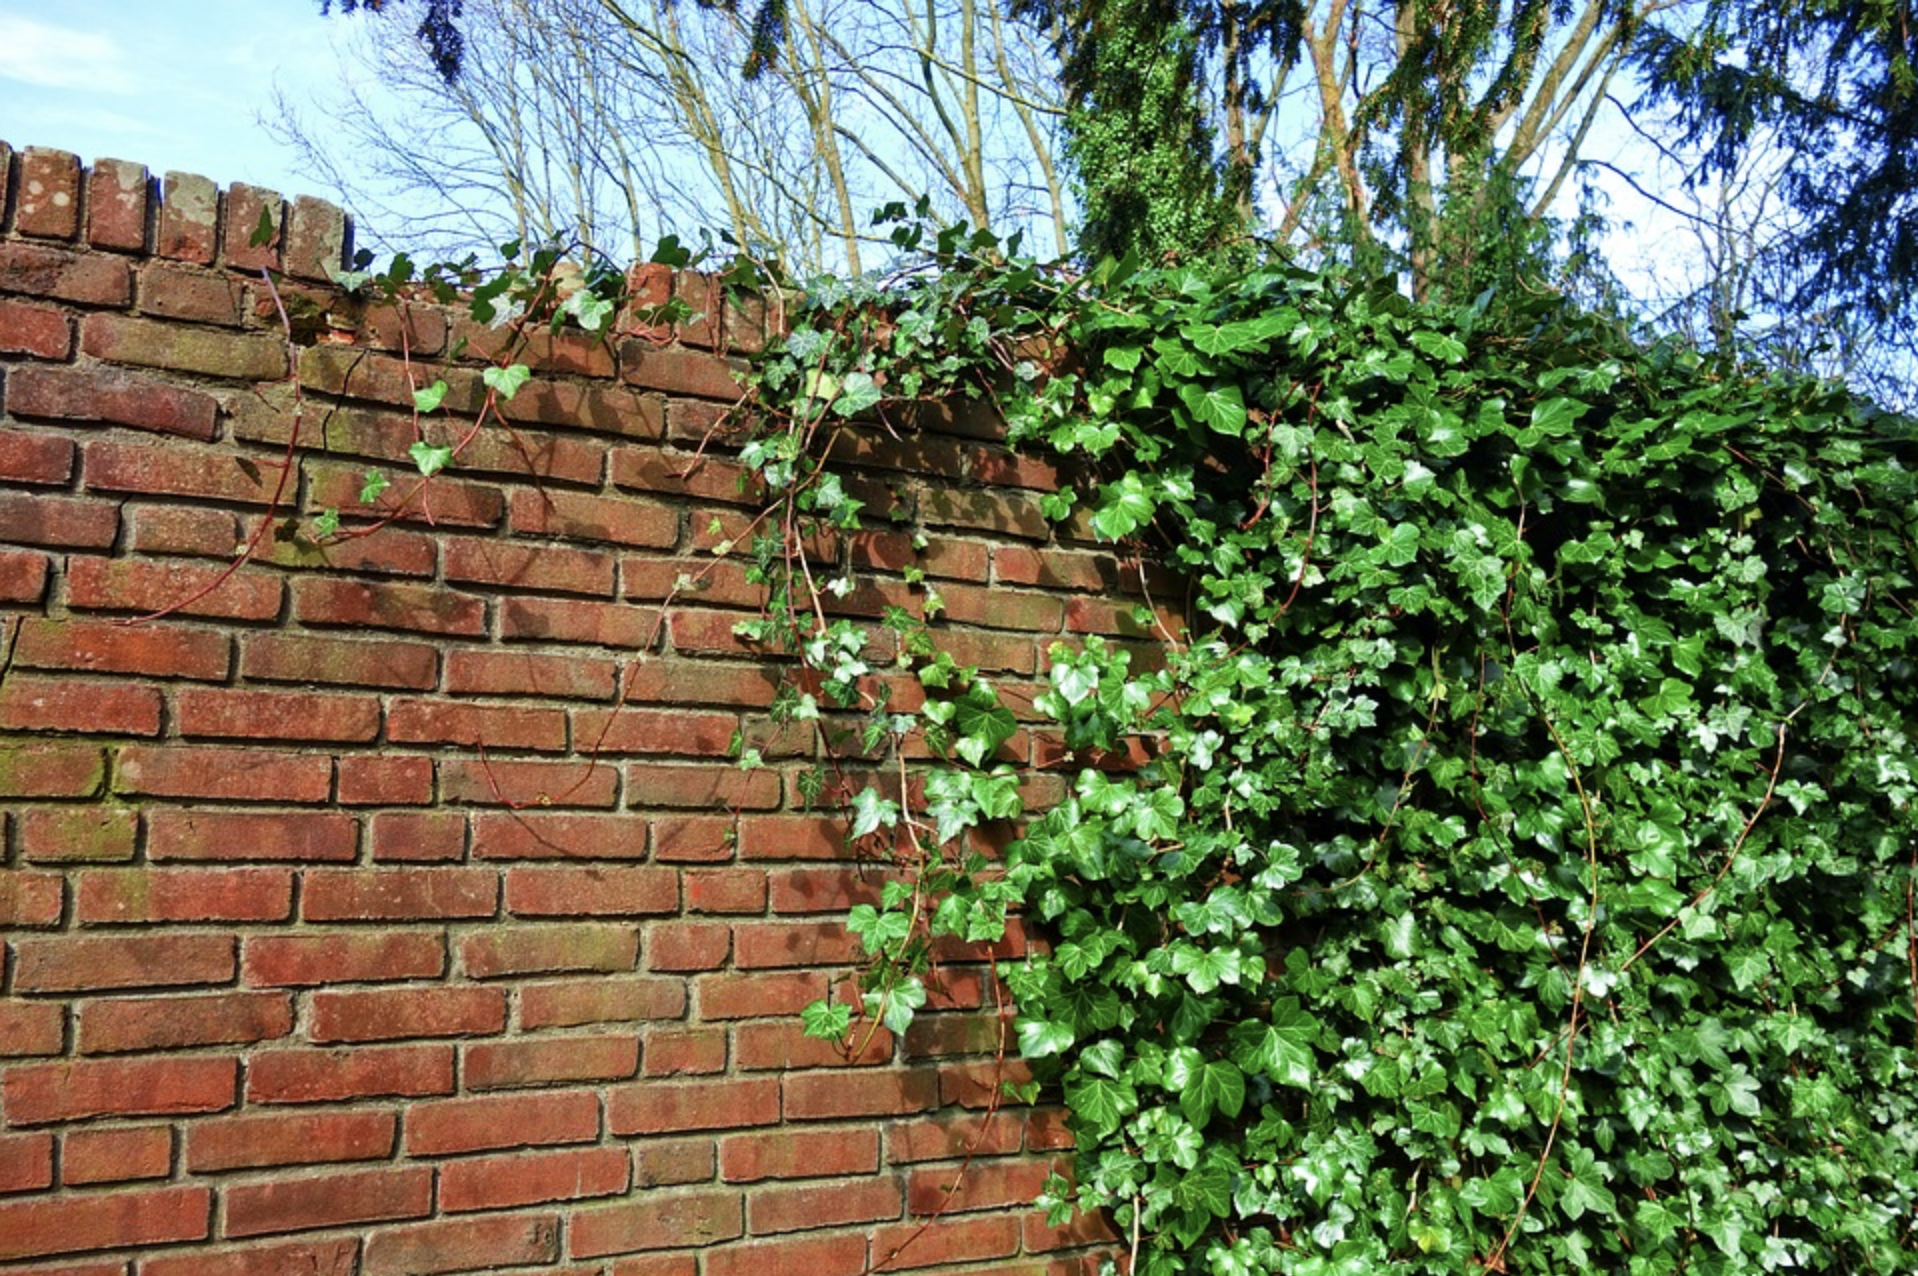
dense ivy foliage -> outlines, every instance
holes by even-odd
[[[1020,1051],[1060,1085],[1078,1141],[1077,1182],[1050,1185],[1052,1210],[1109,1208],[1146,1273],[1918,1271],[1918,927],[1914,926],[1918,601],[1918,431],[1825,385],[1757,378],[1671,345],[1640,349],[1547,301],[1517,312],[1415,307],[1390,287],[1272,267],[1232,276],[1108,268],[1074,281],[998,265],[948,233],[937,272],[885,297],[815,297],[761,375],[768,425],[755,453],[784,512],[758,551],[776,602],[756,634],[784,633],[823,676],[823,703],[795,690],[784,706],[796,718],[863,708],[862,760],[923,731],[937,758],[913,807],[905,761],[848,796],[861,843],[885,841],[907,875],[851,920],[870,954],[864,1012],[898,1028],[925,999],[926,944],[941,933],[990,938],[1014,901],[1055,940],[1012,972]],[[1190,580],[1189,631],[1159,672],[1117,642],[1054,648],[1042,709],[1083,761],[1069,800],[1031,819],[1000,875],[969,845],[971,827],[1018,814],[1016,779],[990,758],[1014,722],[987,682],[938,653],[938,631],[891,614],[931,699],[922,715],[895,713],[875,689],[863,630],[821,603],[802,549],[804,517],[863,518],[819,456],[827,434],[986,371],[1020,444],[1087,458],[1096,479],[1048,505],[1113,541],[1139,541]],[[820,1003],[807,1021],[822,1036],[858,1030],[847,1007]]]

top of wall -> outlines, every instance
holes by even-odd
[[[170,171],[157,181],[143,164],[100,158],[89,168],[70,152],[36,146],[18,150],[0,140],[0,235],[252,271],[271,269],[297,279],[328,282],[351,254],[352,222],[341,208],[318,198],[302,195],[289,201],[278,192],[238,182],[223,189],[205,176]],[[261,247],[251,242],[264,214],[275,232]]]

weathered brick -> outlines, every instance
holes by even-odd
[[[86,239],[91,247],[137,253],[145,249],[152,182],[145,166],[121,160],[107,158],[95,160],[86,184]]]
[[[639,1042],[629,1035],[613,1037],[569,1037],[539,1040],[476,1043],[465,1048],[462,1075],[465,1085],[472,1090],[522,1088],[567,1083],[619,1081],[633,1077],[638,1070]]]
[[[671,394],[681,394],[730,402],[738,400],[743,395],[739,378],[748,369],[745,361],[702,352],[656,346],[649,342],[635,340],[622,343],[619,350],[621,377],[626,383]]]
[[[310,803],[323,802],[330,794],[332,769],[330,758],[277,750],[147,745],[129,745],[119,749],[114,791],[146,796]]]
[[[390,755],[376,756],[350,755],[339,759],[337,771],[339,802],[349,805],[423,805],[432,802],[434,788],[434,765],[431,757]]]
[[[225,868],[214,870],[136,868],[86,871],[77,877],[75,915],[80,923],[267,922],[288,920],[292,907],[292,871],[260,868]]]
[[[132,277],[127,261],[116,257],[89,253],[77,254],[45,245],[10,241],[0,242],[0,291],[30,294],[47,299],[88,305],[125,306],[131,301]]]
[[[446,970],[445,940],[437,933],[409,930],[392,932],[279,935],[249,935],[243,942],[242,981],[251,987],[312,987],[331,984],[438,979]]]
[[[19,992],[47,993],[216,984],[230,982],[238,966],[232,936],[207,934],[137,934],[95,938],[70,936],[40,939],[19,939],[15,945],[14,989]]]
[[[106,367],[39,367],[28,365],[14,372],[7,385],[7,407],[14,415],[68,421],[105,422],[206,441],[214,439],[218,432],[219,404],[210,394]]]
[[[392,701],[388,710],[387,737],[395,743],[449,745],[488,750],[521,749],[551,751],[564,750],[567,742],[567,715],[557,708],[481,705],[471,703],[405,698]]]
[[[1006,1257],[1016,1252],[1022,1239],[1018,1217],[1009,1214],[956,1219],[910,1220],[877,1229],[871,1236],[872,1256],[877,1272],[893,1271],[957,1262],[980,1261]]]
[[[14,1066],[4,1074],[4,1093],[9,1124],[21,1126],[113,1116],[194,1114],[223,1111],[235,1105],[238,1087],[238,1061],[233,1058],[182,1057],[145,1059],[68,1061]]]
[[[741,970],[842,965],[856,963],[862,951],[858,938],[847,931],[842,919],[825,922],[776,922],[737,926],[734,931],[735,965]]]
[[[277,192],[241,183],[233,183],[228,189],[221,221],[222,231],[221,259],[229,268],[256,271],[277,267],[286,212],[285,202]],[[263,224],[272,226],[272,233],[264,243],[255,246],[252,241]]]
[[[841,913],[860,903],[878,905],[887,876],[880,872],[857,868],[785,868],[769,873],[773,912],[782,914]]]
[[[643,1074],[648,1077],[701,1076],[718,1074],[725,1071],[728,1053],[725,1029],[716,1027],[660,1028],[649,1031],[644,1038],[642,1065]]]
[[[81,166],[78,156],[68,152],[42,147],[28,147],[21,154],[14,218],[14,230],[16,234],[46,238],[73,239],[78,235],[81,201]]]
[[[291,277],[316,281],[329,281],[344,264],[351,237],[350,223],[344,212],[334,204],[309,196],[299,196],[293,200],[287,223],[282,255],[284,270]]]
[[[499,364],[510,357],[541,373],[578,375],[599,379],[611,379],[614,368],[612,354],[603,336],[576,332],[555,333],[533,324],[520,331],[463,316],[455,319],[453,334],[455,345],[464,342],[468,356]]]
[[[701,1190],[673,1193],[651,1193],[640,1203],[577,1211],[569,1230],[569,1257],[590,1258],[638,1251],[703,1247],[735,1239],[743,1234],[743,1208],[739,1192]]]
[[[680,973],[715,970],[724,965],[731,951],[730,927],[722,923],[704,922],[665,922],[648,926],[646,936],[646,967],[656,972]]]
[[[63,1004],[8,1000],[0,1002],[0,1058],[49,1056],[61,1053],[64,1047],[65,1011]]]
[[[609,810],[618,804],[619,774],[612,766],[583,759],[552,762],[484,759],[448,759],[439,766],[441,801],[512,807],[517,811],[533,808],[588,807]],[[500,858],[553,858],[568,854],[549,836],[551,826],[564,821],[549,814],[475,816],[474,845],[477,855]],[[643,854],[645,837],[644,821],[634,821],[633,850],[622,856],[610,848],[591,857],[636,858]]]
[[[343,1276],[358,1276],[359,1239],[353,1237],[296,1241],[247,1247],[212,1250],[200,1246],[181,1255],[145,1257],[141,1263],[141,1276]]]
[[[388,1220],[426,1217],[431,1211],[433,1172],[429,1167],[400,1167],[232,1185],[222,1193],[223,1235],[241,1237]]]
[[[380,702],[373,696],[323,695],[206,688],[184,688],[174,694],[174,726],[183,737],[365,743],[375,739],[381,727]]]
[[[340,1042],[353,1043],[497,1033],[506,1025],[506,1000],[503,992],[494,988],[440,987],[387,990],[337,990],[324,988],[311,994],[310,1017],[306,1035],[317,1044]]]
[[[149,858],[160,863],[179,861],[266,861],[320,863],[351,861],[357,853],[358,822],[348,814],[325,811],[248,812],[201,809],[153,809],[147,816]],[[203,765],[218,765],[219,757],[203,757]]]
[[[632,755],[688,756],[727,760],[726,771],[738,770],[730,765],[735,740],[742,726],[736,713],[675,711],[633,707],[630,702],[638,698],[628,680],[628,704],[615,709],[577,710],[574,718],[581,745],[602,753]],[[659,803],[663,805],[706,805],[703,801]]]
[[[774,1078],[733,1078],[721,1080],[680,1082],[647,1082],[610,1090],[607,1102],[608,1129],[620,1137],[698,1130],[714,1130],[776,1125],[780,1118],[780,1082]]]
[[[61,548],[105,549],[113,543],[119,528],[119,511],[112,505],[95,500],[62,498],[28,493],[0,492],[0,541]]]
[[[136,292],[138,308],[145,314],[175,320],[238,326],[245,312],[245,289],[239,279],[223,271],[202,269],[180,263],[161,260],[144,264],[137,272]]]
[[[370,507],[360,501],[365,479],[365,469],[329,464],[309,463],[309,508],[334,508],[353,517],[376,516],[398,522],[424,524],[433,527],[496,527],[504,516],[505,498],[497,488],[448,479],[440,474],[427,483],[417,479],[395,480]]]
[[[266,992],[229,993],[158,998],[118,998],[86,1002],[79,1011],[78,1049],[88,1054],[141,1052],[214,1045],[250,1044],[287,1036],[294,1026],[291,999],[285,994]]]
[[[394,1113],[370,1111],[250,1115],[193,1122],[186,1130],[185,1167],[196,1174],[245,1168],[318,1164],[386,1159],[395,1148],[398,1122]]]
[[[827,984],[824,972],[717,974],[697,977],[694,982],[700,1017],[710,1021],[774,1016],[797,1015],[804,1006],[827,995]]]
[[[55,744],[48,741],[21,745],[0,745],[0,797],[33,798],[86,798],[100,793],[105,780],[105,751],[101,748],[79,744]]]
[[[391,640],[367,641],[284,633],[247,634],[242,645],[240,672],[245,678],[273,682],[316,682],[404,690],[428,690],[437,683],[438,651],[428,643]]]
[[[204,264],[213,263],[217,244],[219,193],[216,185],[204,176],[170,171],[164,175],[155,252],[160,256]]]
[[[405,1151],[410,1157],[440,1156],[501,1149],[593,1142],[600,1136],[600,1110],[598,1096],[588,1091],[566,1091],[547,1094],[507,1095],[453,1099],[412,1105],[405,1113]]]
[[[551,1214],[441,1220],[383,1229],[374,1232],[368,1241],[361,1276],[436,1276],[443,1273],[491,1269],[504,1264],[549,1264],[559,1256],[559,1221]]]
[[[823,1227],[878,1223],[902,1217],[900,1186],[891,1177],[836,1183],[830,1191],[821,1191],[817,1185],[764,1187],[748,1196],[747,1228],[752,1235],[772,1235]]]
[[[440,1172],[439,1208],[450,1213],[500,1209],[551,1202],[587,1199],[625,1192],[631,1167],[625,1148],[592,1148],[542,1153],[464,1159],[447,1164]]]
[[[76,449],[71,440],[61,437],[42,436],[16,430],[0,433],[0,481],[35,484],[64,484],[72,474]],[[20,369],[12,369],[12,376],[18,376]]]
[[[678,911],[678,876],[670,869],[655,867],[556,867],[530,866],[509,868],[506,875],[506,908],[510,913],[524,917],[555,916],[593,917],[662,915]]]
[[[993,1157],[1018,1152],[1022,1145],[1024,1122],[1017,1113],[1003,1110],[989,1115],[968,1113],[955,1116],[941,1115],[897,1122],[887,1127],[885,1134],[887,1162],[894,1165],[934,1160],[958,1160],[973,1157]]]
[[[658,395],[636,393],[621,386],[535,378],[527,382],[513,399],[495,404],[501,416],[511,422],[536,422],[593,432],[649,440],[661,436],[662,401]]]
[[[444,569],[447,581],[503,588],[609,597],[614,593],[616,559],[608,552],[581,549],[517,544],[468,538],[449,540],[444,550]]]
[[[614,661],[579,655],[559,655],[519,651],[457,650],[447,653],[445,690],[450,694],[461,694],[602,700],[610,700],[616,692],[617,665]]]
[[[710,1182],[714,1175],[714,1147],[712,1138],[650,1138],[632,1143],[635,1188],[648,1189]]]
[[[21,813],[19,826],[22,857],[29,863],[129,862],[135,856],[138,833],[138,813],[127,808],[90,805],[86,806],[37,806]]]
[[[284,587],[279,577],[244,567],[237,571],[173,562],[74,556],[68,564],[68,600],[74,609],[174,614],[257,621],[272,620],[280,614]]]
[[[277,465],[257,465],[245,458],[213,450],[201,451],[158,445],[93,442],[85,445],[83,461],[84,482],[88,490],[181,496],[260,505],[269,504],[280,486]],[[285,492],[293,491],[290,480]]]
[[[306,873],[301,905],[303,919],[310,921],[424,920],[492,917],[499,898],[499,876],[490,870],[462,868],[385,868],[318,870]]]
[[[54,1181],[54,1140],[50,1134],[0,1135],[0,1195],[29,1191],[41,1191],[51,1187]]]
[[[129,530],[124,547],[136,553],[214,558],[230,561],[244,542],[238,517],[230,511],[178,505],[136,505],[128,511]]]
[[[633,970],[639,949],[638,929],[629,925],[553,924],[549,925],[497,927],[465,937],[460,944],[461,966],[467,977],[482,979],[537,973],[584,971],[616,972]]]
[[[705,1276],[863,1276],[867,1269],[867,1242],[864,1233],[852,1232],[800,1238],[786,1238],[773,1242],[730,1245],[712,1252],[705,1260]]]
[[[477,636],[486,632],[485,603],[479,598],[434,586],[331,578],[306,578],[293,581],[293,618],[304,624],[405,630],[444,635]]]
[[[203,1240],[210,1234],[211,1192],[203,1187],[179,1187],[146,1192],[78,1195],[0,1205],[0,1262],[143,1245]]]
[[[799,1073],[784,1077],[785,1113],[789,1120],[811,1120],[886,1115],[899,1115],[932,1109],[939,1104],[939,1081],[933,1072],[919,1070],[878,1070],[854,1072],[835,1071]]]
[[[1044,1182],[1056,1167],[1045,1160],[994,1161],[981,1160],[958,1166],[927,1167],[913,1170],[907,1180],[907,1208],[910,1213],[921,1215],[940,1214],[945,1215],[1030,1204],[1041,1192]]]
[[[685,1015],[687,1002],[686,988],[682,980],[661,978],[602,978],[523,984],[519,987],[519,1021],[525,1031],[606,1023],[629,1023],[659,1020],[679,1020]]]
[[[374,818],[368,839],[375,863],[444,863],[463,859],[466,847],[466,820],[457,811],[423,811],[419,812],[380,812]]]
[[[763,489],[755,473],[736,462],[669,448],[634,446],[614,449],[610,459],[611,478],[617,486],[642,492],[651,497],[681,497],[723,501],[758,508],[763,498]]]
[[[500,636],[505,639],[587,644],[623,648],[635,648],[650,644],[656,637],[653,626],[639,609],[623,603],[513,596],[500,599]]]
[[[66,1133],[62,1145],[62,1181],[70,1186],[166,1178],[171,1170],[173,1140],[171,1128],[160,1125],[119,1128],[79,1129]]]
[[[288,1104],[332,1102],[382,1097],[412,1098],[453,1093],[455,1052],[449,1044],[334,1049],[261,1051],[252,1055],[247,1068],[246,1097],[249,1104]]]
[[[766,876],[762,869],[689,869],[682,875],[686,912],[691,913],[732,914],[759,914],[765,910],[768,890]]]
[[[744,1071],[787,1071],[806,1068],[886,1065],[894,1061],[894,1037],[888,1030],[858,1027],[850,1044],[807,1036],[795,1015],[741,1023],[734,1030],[734,1066]]]
[[[37,603],[44,597],[50,575],[48,558],[43,554],[27,552],[13,552],[0,550],[0,602]]]
[[[64,894],[62,876],[55,873],[28,873],[15,871],[0,878],[0,927],[47,927],[59,925]]]
[[[288,368],[286,346],[276,337],[177,326],[164,321],[104,313],[87,314],[81,325],[81,348],[87,355],[111,362],[250,381],[271,381],[286,377]]]
[[[679,539],[679,513],[667,505],[631,498],[610,498],[561,490],[521,489],[513,493],[509,507],[509,526],[514,533],[650,548],[671,548]]]
[[[130,627],[95,621],[51,620],[29,617],[21,623],[13,651],[14,663],[28,668],[77,670],[205,680],[223,680],[231,666],[232,639],[218,632],[164,624]]]
[[[473,852],[477,857],[499,859],[595,859],[632,860],[645,858],[648,825],[644,818],[626,815],[584,815],[526,812],[497,814],[482,814],[473,816]],[[574,781],[580,779],[576,763]]]
[[[155,735],[159,732],[161,697],[157,689],[124,682],[69,678],[49,678],[17,672],[0,685],[0,729],[45,732],[73,732],[124,735]]]
[[[20,302],[0,300],[0,353],[20,353],[47,360],[65,360],[71,356],[73,347],[72,327],[65,313],[57,309]],[[23,412],[10,395],[7,406],[17,415]],[[30,371],[33,365],[23,365],[18,371]]]
[[[876,1174],[879,1164],[879,1137],[876,1129],[818,1130],[779,1130],[727,1136],[719,1140],[719,1163],[721,1179],[730,1183],[752,1183],[768,1179],[791,1179]]]

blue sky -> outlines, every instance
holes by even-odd
[[[300,171],[291,150],[273,141],[256,121],[271,106],[275,84],[304,101],[338,75],[334,45],[352,20],[323,19],[314,0],[11,0],[0,0],[0,139],[14,147],[47,146],[77,152],[85,162],[107,156],[146,164],[157,176],[170,169],[198,173],[224,185],[239,180],[278,189],[283,194],[334,194]]]

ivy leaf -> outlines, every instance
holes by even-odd
[[[975,767],[983,767],[987,759],[1017,733],[1017,722],[1010,709],[1003,705],[991,687],[982,680],[976,680],[956,704],[952,724],[958,736],[955,751]]]
[[[489,366],[482,371],[482,379],[484,384],[495,391],[501,400],[511,400],[530,377],[530,368],[523,364],[513,364],[505,367]]]
[[[1064,1094],[1067,1106],[1079,1120],[1085,1123],[1095,1138],[1102,1138],[1116,1131],[1124,1117],[1138,1109],[1137,1091],[1126,1081],[1106,1078],[1082,1076],[1066,1080]]]
[[[376,470],[368,470],[364,476],[359,495],[359,502],[364,505],[373,505],[389,486],[389,482],[383,472]]]
[[[1589,405],[1576,399],[1564,397],[1554,397],[1536,405],[1531,415],[1531,429],[1545,436],[1560,436],[1571,433],[1571,428],[1589,409]]]
[[[1316,1071],[1314,1045],[1321,1031],[1317,1020],[1301,1009],[1298,998],[1286,997],[1274,1002],[1269,1023],[1234,1057],[1246,1071],[1259,1073],[1279,1083],[1302,1088],[1312,1087]]]
[[[1232,437],[1242,436],[1248,418],[1241,390],[1235,383],[1207,388],[1189,382],[1179,387],[1180,398],[1196,420],[1216,432]]]
[[[413,401],[416,412],[423,414],[431,413],[441,405],[449,390],[448,384],[443,378],[426,387],[413,391]]]
[[[1566,1154],[1564,1168],[1567,1177],[1560,1191],[1559,1207],[1569,1218],[1576,1220],[1588,1211],[1609,1217],[1616,1212],[1616,1201],[1607,1184],[1608,1172],[1605,1166],[1597,1161],[1592,1151],[1584,1147],[1571,1147]]]
[[[876,788],[868,787],[855,795],[853,800],[854,820],[850,837],[857,839],[873,833],[882,828],[897,826],[900,810],[898,803],[884,798]]]
[[[421,440],[411,445],[409,453],[419,473],[425,477],[430,477],[442,470],[452,459],[453,449],[448,446],[433,445]]]
[[[852,1008],[844,1004],[820,1000],[807,1005],[801,1012],[802,1030],[804,1035],[811,1038],[833,1041],[842,1040],[850,1029]]]
[[[1103,361],[1107,366],[1127,372],[1136,370],[1143,358],[1143,349],[1137,345],[1108,346],[1103,353]]]
[[[1244,1075],[1237,1066],[1226,1060],[1213,1060],[1198,1068],[1188,1082],[1179,1087],[1179,1105],[1182,1112],[1195,1127],[1203,1128],[1215,1111],[1231,1118],[1238,1116],[1243,1107],[1245,1095]]]
[[[863,372],[853,372],[847,374],[839,384],[839,392],[832,405],[833,412],[844,417],[855,416],[872,408],[882,401],[883,395],[873,377]]]
[[[1180,1208],[1222,1218],[1231,1214],[1231,1177],[1223,1167],[1209,1164],[1180,1176],[1173,1191],[1173,1200]]]
[[[1035,1059],[1063,1053],[1071,1047],[1077,1038],[1069,1025],[1057,1022],[1033,1019],[1021,1019],[1017,1025],[1018,1048],[1022,1058]]]
[[[1154,500],[1137,474],[1130,471],[1119,480],[1102,486],[1099,491],[1099,503],[1093,514],[1094,529],[1101,538],[1108,541],[1118,541],[1131,534],[1153,517],[1155,510]]]
[[[1467,347],[1454,336],[1426,330],[1419,330],[1410,334],[1409,341],[1430,357],[1440,359],[1449,364],[1461,363],[1467,353]]]

